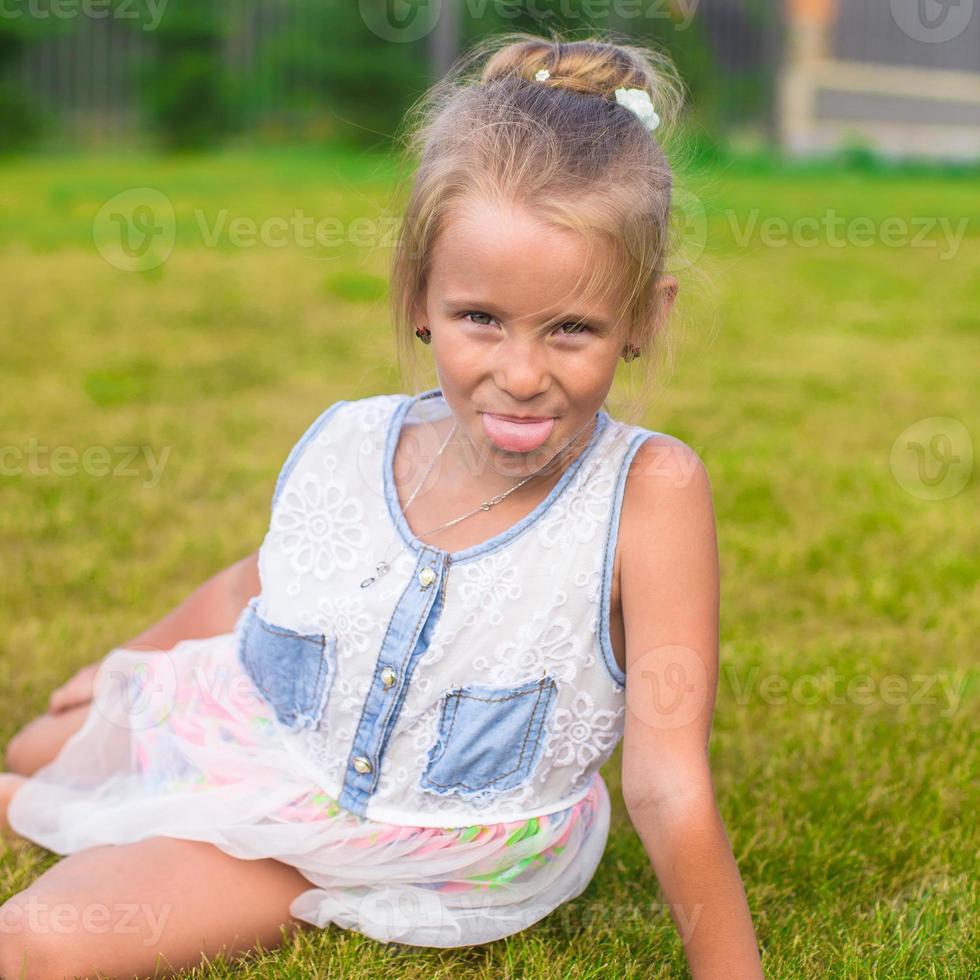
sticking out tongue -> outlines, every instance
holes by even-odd
[[[553,417],[542,421],[528,422],[517,422],[487,413],[480,413],[485,434],[497,447],[505,451],[527,453],[539,447],[550,437],[556,421]]]

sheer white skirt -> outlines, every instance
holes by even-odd
[[[57,757],[27,780],[11,800],[7,819],[15,832],[60,855],[103,844],[120,844],[158,836],[208,841],[236,858],[273,858],[296,867],[312,884],[291,903],[290,914],[320,928],[332,923],[379,940],[422,946],[455,947],[493,941],[522,930],[585,890],[601,858],[608,834],[610,807],[606,785],[597,772],[586,796],[568,809],[527,820],[448,828],[407,826],[384,823],[353,815],[300,771],[278,736],[269,706],[259,697],[227,697],[227,693],[252,684],[236,659],[233,632],[205,639],[181,641],[170,652],[145,654],[119,647],[110,653],[99,672],[93,702],[83,726],[66,742]],[[202,683],[202,678],[222,678],[222,684]]]

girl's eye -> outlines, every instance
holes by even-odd
[[[569,332],[562,333],[565,336],[576,336],[586,332],[591,332],[592,328],[586,324],[580,321],[569,321],[559,325],[556,329],[560,331],[567,327],[579,328]],[[464,314],[466,318],[477,317],[485,317],[492,319],[491,315],[476,311],[472,311]],[[486,325],[483,322],[478,325]]]
[[[580,321],[569,321],[560,325],[558,329],[569,326],[582,328],[573,333],[564,335],[569,336],[574,336],[591,330],[591,327]]]

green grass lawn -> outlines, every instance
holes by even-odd
[[[688,176],[690,237],[678,311],[676,371],[648,399],[642,424],[677,435],[701,454],[712,478],[722,568],[721,673],[711,749],[718,799],[742,873],[769,977],[976,977],[977,836],[976,749],[980,529],[976,473],[956,486],[980,435],[980,197],[977,176],[786,171],[735,166]],[[23,159],[0,164],[0,285],[6,314],[0,331],[0,443],[7,453],[0,483],[0,743],[45,708],[49,692],[77,669],[162,616],[207,577],[258,547],[266,528],[274,479],[290,447],[322,408],[336,400],[407,389],[397,371],[385,297],[393,165],[385,159],[293,151],[161,160],[135,157]],[[614,798],[614,823],[603,863],[584,895],[523,933],[488,946],[446,951],[383,945],[335,927],[254,958],[246,971],[218,960],[194,976],[495,977],[683,977],[684,952],[620,797],[618,750],[603,772]],[[124,272],[96,248],[92,222],[108,198],[135,186],[162,191],[176,212],[173,252],[161,266]],[[247,244],[247,220],[288,219],[298,210],[311,220],[340,219],[344,242],[309,247],[286,231],[287,244]],[[0,855],[4,900],[58,859],[35,845],[15,845]],[[110,473],[84,472],[68,449],[109,447]],[[921,475],[909,462],[910,443],[922,444],[928,465]],[[623,364],[616,391],[627,396],[630,367]]]

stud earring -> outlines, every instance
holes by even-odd
[[[631,344],[626,344],[622,355],[625,362],[629,362],[640,355],[640,348]]]
[[[428,326],[421,327],[416,327],[415,334],[424,344],[431,344],[431,332]]]

